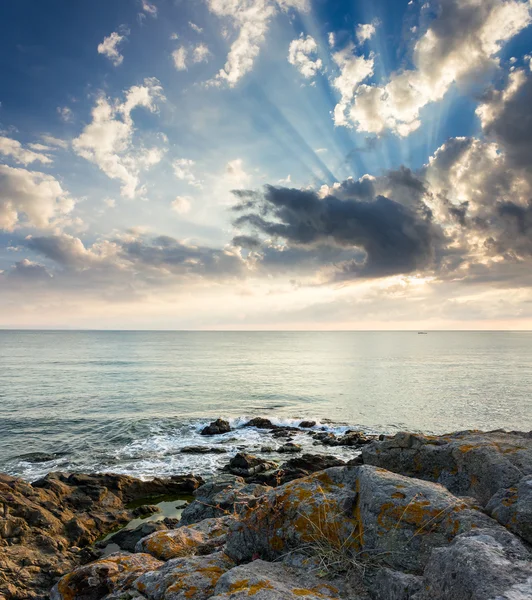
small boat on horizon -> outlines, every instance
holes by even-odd
[[[428,332],[418,331],[418,335],[428,335]]]

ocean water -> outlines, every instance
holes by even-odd
[[[314,419],[318,428],[341,432],[351,427],[374,433],[406,430],[440,433],[470,428],[532,430],[532,332],[429,332],[427,336],[411,332],[64,332],[0,331],[0,470],[33,480],[50,471],[111,471],[144,477],[192,472],[210,474],[241,448],[257,452],[263,445],[279,446],[269,434],[241,426],[252,416],[265,416],[277,423],[296,424],[302,419]],[[236,431],[209,439],[198,435],[202,426],[218,416],[229,419]],[[229,454],[181,455],[182,446],[197,445],[222,445]],[[353,456],[353,449],[315,447],[309,435],[302,433],[295,438],[307,450]]]

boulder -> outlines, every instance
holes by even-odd
[[[532,563],[527,550],[514,541],[509,543],[506,535],[494,530],[478,530],[457,536],[450,546],[434,549],[425,570],[423,591],[415,596],[415,600],[524,600],[532,597]]]
[[[309,429],[315,427],[316,425],[316,421],[301,421],[299,425],[300,428],[305,428]]]
[[[416,593],[421,591],[423,587],[423,581],[422,577],[409,574],[387,568],[380,568],[374,576],[370,586],[370,590],[371,594],[375,600],[409,600],[413,599]]]
[[[274,463],[247,453],[238,453],[231,459],[229,463],[224,469],[235,475],[246,478],[271,469],[277,467],[276,463]]]
[[[227,537],[226,552],[237,562],[247,561],[257,554],[263,559],[274,560],[290,551],[305,547],[315,553],[325,546],[332,554],[337,553],[340,559],[361,554],[383,557],[392,568],[420,573],[426,563],[433,548],[447,544],[457,535],[475,528],[502,528],[493,520],[477,510],[472,501],[455,497],[440,485],[420,480],[412,479],[370,466],[332,468],[281,486],[259,498],[255,505],[244,510],[239,519],[232,527]]]
[[[302,447],[300,445],[293,443],[289,442],[280,447],[277,448],[277,452],[280,453],[298,453],[302,451]]]
[[[106,541],[106,544],[117,544],[123,551],[134,552],[136,544],[142,539],[158,531],[169,529],[163,519],[161,521],[152,521],[144,523],[133,529],[122,529]]]
[[[202,486],[195,493],[195,500],[186,507],[181,516],[181,525],[189,525],[208,518],[216,518],[239,513],[259,496],[272,488],[256,484],[246,484],[242,478],[227,474],[216,478]]]
[[[216,518],[206,519],[194,525],[188,526],[183,526],[173,530],[166,529],[157,531],[138,541],[135,548],[135,552],[147,553],[160,560],[167,561],[174,558],[189,556],[196,554],[208,554],[213,552],[225,543],[225,536],[233,519],[229,516]]]
[[[323,600],[327,598],[339,598],[339,590],[333,586],[315,578],[307,571],[298,571],[287,567],[281,563],[272,563],[261,560],[256,560],[251,563],[233,568],[220,577],[216,585],[212,600],[247,600],[251,597],[257,600],[306,600]]]
[[[516,486],[525,475],[532,475],[532,435],[527,433],[496,431],[485,433],[477,431],[467,431],[440,436],[429,436],[401,432],[393,437],[364,446],[362,452],[364,463],[384,468],[401,474],[437,482],[445,486],[454,494],[464,496],[472,496],[485,506],[496,492]]]
[[[75,570],[62,578],[52,590],[50,596],[51,600],[100,600],[110,594],[129,589],[135,580],[145,572],[157,569],[164,564],[149,555],[137,554],[116,554]]]
[[[231,431],[231,428],[229,422],[220,418],[215,421],[210,423],[210,424],[203,428],[200,434],[204,436],[209,436],[223,434]]]
[[[270,430],[275,429],[279,426],[273,424],[269,419],[264,418],[260,417],[256,417],[244,424],[244,427],[253,427],[261,429],[268,429]]]
[[[491,498],[486,507],[487,512],[495,519],[509,529],[520,536],[529,543],[532,544],[532,476],[530,475],[522,478],[516,486],[507,489],[503,489],[498,492]]]
[[[304,454],[304,455],[292,458],[281,465],[278,469],[264,473],[250,479],[253,482],[275,487],[306,476],[312,473],[336,466],[341,466],[345,465],[344,461],[331,455],[324,455]]]
[[[227,449],[223,447],[219,446],[210,447],[206,446],[189,446],[183,447],[180,451],[181,453],[190,454],[200,454],[219,453],[217,454],[227,453]]]
[[[213,595],[216,584],[222,575],[235,565],[222,551],[208,556],[199,556],[173,559],[167,562],[159,569],[144,573],[134,583],[133,588],[142,594],[143,598],[150,600],[200,600],[205,600]]]
[[[342,436],[337,439],[338,445],[343,446],[360,447],[364,445],[368,444],[375,440],[375,436],[369,436],[364,433],[360,431],[348,431]]]

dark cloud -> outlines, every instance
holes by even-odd
[[[22,260],[17,262],[6,275],[12,280],[25,281],[31,283],[50,280],[52,276],[44,266],[40,264],[32,262],[27,259]]]
[[[430,268],[435,262],[443,243],[443,235],[432,220],[430,211],[417,199],[412,206],[407,206],[381,195],[374,196],[374,184],[370,179],[358,181],[349,180],[332,190],[334,194],[321,198],[315,191],[266,186],[263,193],[240,192],[240,197],[245,199],[245,205],[240,205],[239,210],[244,213],[235,220],[237,227],[248,227],[257,233],[281,240],[289,247],[301,247],[310,252],[319,246],[327,246],[364,252],[364,260],[352,260],[337,267],[339,278],[356,277],[380,277],[389,275],[409,273]]]

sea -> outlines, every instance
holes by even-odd
[[[261,415],[280,425],[298,425],[301,420],[316,420],[315,429],[341,433],[352,428],[374,434],[392,434],[401,430],[440,433],[469,429],[501,429],[527,431],[532,429],[532,332],[260,332],[22,331],[0,330],[0,471],[33,481],[52,471],[129,473],[143,478],[191,473],[206,475],[213,474],[238,451],[261,452],[264,447],[271,447],[265,458],[287,458],[275,452],[280,444],[269,432],[243,426],[249,419]],[[308,433],[300,432],[293,439],[307,452],[332,453],[348,459],[355,455],[354,449],[318,446]],[[208,438],[200,435],[201,428],[218,416],[231,421],[232,432]],[[225,449],[227,453],[183,454],[181,448],[200,445]]]

